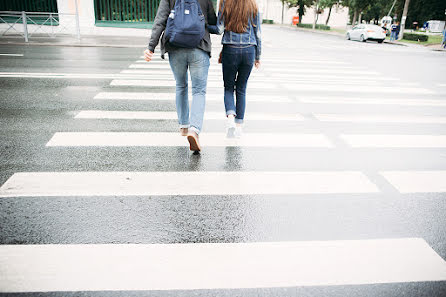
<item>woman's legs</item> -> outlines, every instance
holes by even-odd
[[[226,115],[236,115],[236,110],[235,106],[234,93],[236,81],[238,66],[238,53],[239,49],[234,47],[228,46],[224,46],[223,50],[222,59],[222,63],[224,86],[224,100]]]
[[[239,124],[243,123],[246,106],[246,92],[248,80],[254,64],[255,60],[255,46],[250,46],[242,49],[241,58],[241,62],[238,67],[238,72],[236,84],[236,113],[235,122]]]

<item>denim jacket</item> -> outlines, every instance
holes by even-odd
[[[221,43],[224,45],[226,44],[237,45],[256,45],[256,60],[260,60],[261,50],[261,27],[260,16],[259,12],[255,17],[249,19],[247,29],[244,33],[238,33],[226,30],[225,29],[222,11],[219,11],[216,25],[208,25],[208,29],[210,33],[220,35],[224,32]],[[257,25],[253,27],[253,23]]]

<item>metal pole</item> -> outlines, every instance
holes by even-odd
[[[27,17],[25,11],[22,11],[22,16],[23,24],[24,34],[25,42],[29,42],[28,36],[27,21]]]
[[[405,3],[404,9],[403,10],[403,14],[401,19],[400,30],[400,35],[398,36],[398,40],[402,40],[404,34],[404,30],[407,16],[410,0],[406,0]]]
[[[75,2],[76,19],[76,31],[77,39],[79,40],[81,39],[80,32],[80,26],[79,15],[78,4],[77,0],[74,0]]]
[[[398,0],[395,0],[393,3],[393,4],[390,9],[388,14],[386,15],[390,16],[391,13],[397,1]]]
[[[54,36],[53,20],[53,16],[51,12],[50,14],[50,21],[51,31],[51,35]]]

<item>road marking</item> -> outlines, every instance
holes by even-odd
[[[12,54],[4,53],[0,53],[0,56],[13,56],[22,57],[25,55],[21,54]]]
[[[117,79],[113,80],[110,84],[112,86],[124,86],[147,87],[175,87],[175,80],[172,79],[168,80],[159,80],[159,77],[157,80],[143,79],[133,79],[129,80],[121,79]],[[271,80],[261,81],[257,79],[253,79],[252,81],[248,82],[248,88],[263,89],[273,89],[278,87],[272,83],[280,83],[287,86],[294,83],[313,83],[316,81],[313,79],[302,79],[291,81],[275,80]],[[319,79],[317,83],[325,83],[324,88],[327,84],[331,84],[333,88],[340,89],[340,85],[346,86],[347,85],[361,85],[361,87],[356,87],[361,89],[367,86],[374,86],[374,88],[384,88],[380,86],[375,85],[379,82],[373,81],[346,81],[335,79]],[[224,86],[221,78],[217,80],[208,80],[207,85],[208,88],[223,88]],[[341,90],[345,90],[344,86]]]
[[[413,106],[446,106],[446,100],[436,99],[438,100],[420,99],[403,99],[381,98],[357,98],[335,97],[299,97],[299,101],[304,103],[317,104],[355,104],[386,105],[390,105]]]
[[[160,100],[175,101],[175,93],[160,93],[138,92],[100,92],[93,98],[96,100]],[[294,101],[286,97],[282,97],[274,95],[269,96],[265,95],[248,95],[249,102],[262,102],[285,103],[290,103]],[[206,94],[206,101],[218,101],[223,102],[223,95],[218,95]],[[193,98],[189,93],[189,99]]]
[[[398,78],[376,77],[371,78],[370,76],[364,75],[363,76],[357,75],[341,76],[333,74],[313,74],[301,73],[287,74],[281,75],[280,73],[276,73],[272,74],[265,71],[253,71],[250,76],[258,77],[262,77],[262,79],[274,80],[287,81],[293,81],[297,79],[304,79],[308,80],[313,79],[332,79],[350,81],[392,81],[396,81],[401,80]],[[140,77],[144,77],[158,79],[162,76],[165,76],[173,79],[174,77],[171,71],[167,73],[163,73],[161,74],[157,72],[140,69],[131,69],[129,70],[123,70],[119,73],[124,74],[133,74],[144,75]],[[209,79],[213,79],[211,78],[222,80],[221,74],[210,73],[208,77]]]
[[[115,79],[109,84],[112,86],[125,86],[148,87],[175,87],[175,80],[168,81],[170,80],[119,80]],[[253,88],[272,89],[276,87],[274,84],[268,83],[260,83],[252,82],[254,83],[248,82],[248,88]],[[207,88],[224,88],[223,81],[207,81]]]
[[[328,60],[289,60],[284,63],[287,65],[295,63],[300,64],[321,64],[328,65],[332,64],[337,65],[341,65],[352,64],[347,62]],[[148,62],[144,60],[138,60],[134,62],[137,63],[141,63],[158,64],[165,64],[169,65],[168,61],[164,62],[160,61],[152,62],[154,61]],[[280,62],[268,60],[264,61],[262,59],[262,65],[269,65],[274,66],[272,65],[276,65]]]
[[[194,195],[246,195],[287,194],[317,194],[340,193],[376,193],[380,190],[363,173],[354,171],[274,172],[229,172],[225,171],[219,172],[208,171],[204,172],[190,171],[182,171],[180,172],[30,172],[14,173],[0,189],[0,197],[28,197],[49,196],[53,197],[62,196],[70,197],[75,196],[164,196],[179,195],[183,196]]]
[[[375,134],[367,135],[357,135],[345,134],[340,136],[340,137],[352,147],[357,148],[428,148],[446,148],[446,135],[373,135]]]
[[[187,140],[178,133],[168,132],[56,132],[46,146],[68,146],[72,147],[87,146],[111,146],[128,147],[132,146],[183,147],[188,146]],[[332,148],[333,146],[329,140],[323,134],[299,134],[295,133],[291,134],[269,133],[245,133],[242,138],[238,139],[233,138],[228,140],[223,133],[202,133],[200,136],[200,142],[203,146],[212,147],[307,147]]]
[[[68,78],[70,79],[75,78],[88,79],[86,78],[99,79],[147,79],[151,78],[144,75],[130,74],[94,74],[72,73],[18,73],[4,72],[0,72],[0,77],[13,77],[36,78]],[[169,77],[173,78],[173,74],[169,73],[164,74],[157,74],[157,79],[163,78],[165,77]]]
[[[283,84],[283,86],[289,90],[296,91],[312,91],[319,90],[317,91],[338,92],[343,92],[366,93],[394,93],[401,94],[399,93],[418,94],[434,94],[437,93],[429,89],[421,88],[399,87],[368,86],[355,86],[351,85],[347,87],[341,84],[335,85],[323,85],[323,87],[319,84]]]
[[[354,75],[343,76],[332,74],[334,75],[320,74],[309,74],[305,73],[295,74],[289,75],[291,74],[276,74],[270,74],[272,76],[267,79],[274,78],[272,79],[288,80],[292,81],[292,80],[297,78],[318,79],[316,80],[323,79],[334,79],[346,81],[374,81],[372,82],[379,81],[397,81],[401,79],[397,78],[377,77],[372,77],[365,75],[364,76]]]
[[[152,244],[98,244],[0,245],[1,276],[0,281],[0,292],[6,293],[31,292],[108,291],[230,289],[314,286],[336,286],[441,281],[446,280],[446,263],[422,238],[401,238],[395,239],[342,240],[332,241],[298,241],[276,242],[238,243]]]
[[[132,64],[128,67],[131,69],[150,69],[158,71],[161,69],[163,70],[167,70],[171,71],[170,65],[168,64],[156,64],[152,65],[148,64],[136,63],[138,64]],[[222,70],[221,66],[213,65],[211,65],[209,69],[211,71],[217,71],[221,72]]]
[[[87,110],[85,111],[81,111],[74,117],[77,119],[115,119],[138,120],[164,120],[168,119],[173,120],[177,120],[177,112],[163,112],[141,111],[114,111],[92,110]],[[264,113],[251,113],[245,117],[246,120],[273,121],[304,121],[304,119],[301,115],[295,114],[286,114]],[[204,117],[207,120],[226,120],[225,112],[205,112]]]
[[[289,76],[293,74],[310,73],[325,73],[337,75],[345,74],[356,75],[381,75],[379,74],[381,73],[372,71],[350,70],[335,69],[317,68],[301,68],[301,67],[294,69],[290,69],[290,67],[287,68],[283,67],[285,68],[269,69],[268,68],[268,72],[276,71],[278,72],[273,73],[273,76]]]
[[[437,192],[446,192],[446,171],[384,171],[379,173],[384,176],[400,193],[406,193]]]
[[[141,86],[162,87],[175,87],[175,81],[169,80],[158,80],[154,81],[148,80],[114,80],[109,84],[112,86]]]
[[[446,124],[446,117],[432,116],[425,116],[407,115],[407,116],[398,114],[394,115],[381,115],[377,114],[375,115],[365,114],[313,114],[319,121],[328,122],[345,122],[368,123],[406,123],[429,124]]]

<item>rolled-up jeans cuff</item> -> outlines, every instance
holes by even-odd
[[[235,118],[235,121],[234,119],[235,123],[239,124],[243,124],[244,120],[243,119],[239,119]]]
[[[228,110],[226,113],[227,116],[232,115],[236,116],[236,112],[233,110]]]
[[[191,126],[190,126],[189,130],[195,132],[197,135],[200,134],[200,130],[198,128]]]
[[[189,124],[185,125],[181,125],[180,123],[179,128],[188,128],[191,126]]]

